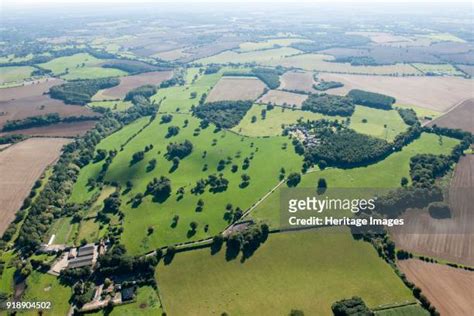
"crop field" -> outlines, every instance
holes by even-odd
[[[47,274],[43,274],[34,270],[28,280],[28,285],[24,294],[23,298],[25,301],[38,302],[50,301],[52,306],[54,306],[54,312],[46,310],[42,312],[42,315],[66,315],[70,307],[69,300],[71,294],[71,290],[70,288],[60,284],[58,279],[54,276]],[[27,315],[37,315],[37,311],[32,310],[25,313]]]
[[[21,142],[10,147],[0,152],[0,193],[0,205],[2,205],[2,218],[0,222],[0,233],[2,234],[14,218],[16,213],[29,193],[35,182],[43,172],[47,166],[51,164],[58,158],[61,149],[63,145],[69,142],[69,140],[57,138],[32,138]]]
[[[11,67],[0,67],[0,86],[5,85],[9,85],[13,83],[17,83],[21,84],[22,81],[31,77],[31,74],[34,69],[33,67],[25,66],[15,66]]]
[[[356,106],[355,110],[351,118],[350,127],[360,133],[369,135],[390,141],[391,141],[400,133],[406,130],[409,127],[404,123],[399,114],[396,110],[392,110],[388,111],[375,109],[363,106]]]
[[[127,72],[112,68],[104,68],[98,65],[104,61],[94,57],[86,53],[81,53],[70,56],[56,58],[46,63],[40,64],[39,66],[45,69],[51,70],[53,74],[62,76],[60,77],[67,80],[82,79],[92,79],[108,77],[114,77],[127,75]]]
[[[293,48],[288,47],[279,48],[264,50],[239,53],[232,51],[225,51],[219,54],[209,57],[197,60],[197,63],[207,64],[216,63],[220,64],[233,63],[249,63],[253,62],[260,63],[264,63],[277,62],[283,58],[287,56],[297,55],[302,52]]]
[[[84,135],[87,131],[91,129],[96,125],[97,121],[93,120],[85,120],[87,121],[66,122],[62,122],[55,124],[45,126],[35,127],[20,130],[16,130],[2,133],[0,133],[0,136],[5,135],[16,134],[20,132],[25,135],[33,136],[54,137],[68,137],[70,138]]]
[[[306,120],[331,119],[343,119],[340,117],[334,116],[330,117],[317,113],[280,107],[276,107],[271,110],[266,110],[266,114],[265,119],[262,118],[261,111],[267,108],[265,105],[255,104],[252,107],[238,125],[231,129],[234,131],[243,135],[256,137],[263,136],[274,136],[281,135],[283,130],[282,125],[287,125],[296,123],[300,119]],[[256,117],[256,121],[252,124],[252,117]]]
[[[427,210],[409,210],[402,216],[408,224],[390,231],[398,247],[409,251],[458,263],[474,266],[474,252],[472,248],[474,241],[474,215],[472,211],[473,195],[469,193],[474,189],[474,155],[463,156],[455,169],[455,173],[450,185],[448,200],[451,208],[451,218],[445,219],[436,219],[431,217]]]
[[[412,105],[440,112],[446,111],[456,104],[465,100],[473,97],[474,80],[452,77],[393,77],[371,76],[352,75],[342,74],[321,74],[318,76],[327,81],[338,81],[343,83],[344,87],[329,90],[328,92],[332,94],[344,95],[352,89],[360,89],[389,95],[396,98],[397,102],[406,105]]]
[[[474,133],[474,99],[468,99],[460,104],[444,115],[440,117],[428,124],[428,126],[436,125],[442,127],[452,128],[456,129],[457,128],[462,129],[471,133]]]
[[[409,291],[386,263],[381,260],[369,243],[353,240],[348,232],[332,232],[327,229],[272,234],[253,256],[243,262],[238,258],[227,262],[224,249],[212,256],[207,249],[178,253],[170,265],[159,264],[156,274],[165,311],[170,314],[180,315],[192,310],[194,315],[220,314],[226,312],[232,315],[247,315],[258,309],[260,315],[286,315],[293,309],[298,309],[309,315],[332,315],[330,307],[337,300],[355,295],[361,296],[370,307],[386,304],[400,303],[413,300]]]
[[[186,49],[184,48],[178,48],[180,49],[176,49],[168,51],[162,52],[152,55],[152,57],[156,57],[166,61],[171,61],[178,60],[182,58],[188,57],[191,55],[183,51]]]
[[[258,42],[246,42],[239,45],[238,52],[244,52],[260,50],[276,48],[283,46],[289,46],[294,43],[302,43],[313,42],[307,39],[301,38],[277,38],[275,39],[269,39],[264,41]]]
[[[416,259],[399,261],[398,264],[402,272],[406,274],[407,278],[421,288],[422,292],[436,308],[441,315],[470,315],[474,307],[474,301],[472,298],[472,286],[474,283],[474,275],[472,272],[443,265],[431,263],[427,263]]]
[[[456,65],[456,67],[457,67],[463,71],[463,72],[472,77],[473,75],[474,77],[474,65]]]
[[[365,74],[372,75],[414,75],[421,74],[421,72],[412,66],[408,64],[383,65],[377,66],[353,66],[348,63],[341,63],[331,62],[335,59],[333,56],[321,54],[292,54],[295,56],[280,56],[280,58],[253,60],[256,62],[271,66],[294,67],[309,71],[315,71],[337,73]]]
[[[278,105],[280,106],[301,108],[302,104],[307,98],[308,96],[304,94],[294,93],[284,91],[276,90],[270,90],[265,94],[257,101],[258,103]]]
[[[80,116],[82,115],[87,116],[93,116],[97,117],[99,115],[87,107],[72,105],[66,105],[62,101],[53,99],[46,95],[39,95],[37,96],[29,97],[6,101],[0,101],[0,129],[9,120],[20,120],[32,116],[46,115],[50,113],[58,113],[61,117]]]
[[[0,89],[0,129],[9,120],[18,120],[26,118],[30,116],[44,115],[50,113],[58,113],[61,117],[76,116],[97,116],[98,114],[85,107],[72,105],[65,105],[62,101],[53,99],[44,94],[51,87],[62,83],[62,80],[52,79],[38,81],[34,83],[32,82],[23,86]]]
[[[0,91],[0,102],[8,101],[25,98],[39,96],[48,91],[53,86],[58,85],[63,83],[64,81],[59,79],[53,78],[46,78],[48,79],[37,80],[25,82],[22,86],[13,87],[9,88],[2,88]]]
[[[226,100],[249,100],[253,101],[257,99],[263,93],[266,86],[262,81],[256,78],[248,77],[222,77],[212,89],[206,99],[207,102],[212,102]]]
[[[155,71],[157,72],[152,72],[129,76],[121,77],[119,85],[111,88],[99,91],[93,98],[93,100],[110,100],[123,99],[128,91],[141,86],[148,84],[154,85],[158,85],[162,82],[172,77],[172,71]]]
[[[283,74],[280,78],[281,84],[279,89],[286,90],[298,90],[308,92],[314,92],[313,85],[314,83],[313,74],[312,72],[294,71],[288,71]]]
[[[287,138],[277,137],[268,139],[252,138],[243,138],[233,133],[227,132],[214,133],[212,127],[202,130],[199,137],[192,135],[199,121],[188,115],[174,115],[172,123],[161,125],[159,115],[156,120],[128,144],[114,159],[106,175],[106,180],[123,184],[130,180],[133,184],[133,189],[127,196],[131,197],[140,192],[144,192],[148,182],[154,178],[163,175],[171,179],[173,194],[163,203],[152,202],[150,197],[146,197],[138,208],[133,208],[129,205],[124,206],[125,215],[123,241],[131,253],[142,253],[163,245],[197,239],[213,235],[222,230],[229,223],[224,217],[226,203],[230,203],[245,210],[278,183],[279,169],[284,166],[288,170],[298,170],[301,165],[301,157],[297,156],[290,147],[282,149],[284,143],[288,142]],[[197,180],[220,172],[230,183],[224,194],[206,192],[200,195],[195,195],[190,192]],[[190,156],[182,159],[177,170],[171,170],[172,163],[164,158],[167,144],[172,141],[182,141],[186,139],[190,140],[195,148]],[[150,144],[154,146],[153,151],[148,153],[143,161],[130,166],[130,160],[133,153]],[[231,172],[229,165],[220,171],[217,170],[218,160],[231,158],[233,164],[237,164],[239,171]],[[81,175],[73,191],[73,197],[79,195],[84,196],[84,183],[90,175],[84,179]],[[181,130],[178,135],[170,139],[164,138],[169,124],[179,126]],[[241,176],[245,172],[252,179],[247,187],[240,188]],[[151,172],[146,172],[146,166],[151,158],[157,159],[157,168]],[[242,160],[253,155],[253,158],[247,170],[241,170]],[[193,220],[198,223],[198,230],[193,234],[189,235],[189,223]],[[180,187],[184,187],[186,192],[183,199],[176,199],[175,192]],[[196,212],[196,203],[201,198],[205,204],[203,212]],[[174,229],[171,225],[174,215],[179,215],[179,223]],[[100,165],[92,166],[82,172],[100,171]],[[279,153],[276,159],[267,160],[268,153]],[[148,226],[155,227],[155,233],[147,235]],[[182,125],[187,118],[189,124],[185,129]],[[204,171],[205,164],[209,170]],[[202,158],[205,151],[206,158]],[[209,225],[206,232],[205,225]]]
[[[409,162],[411,157],[417,154],[427,153],[438,154],[449,154],[451,149],[459,142],[455,139],[443,137],[441,143],[437,135],[424,133],[421,137],[398,152],[392,154],[382,161],[369,166],[349,169],[328,168],[324,170],[316,170],[303,175],[298,188],[316,188],[317,183],[319,178],[325,178],[328,185],[333,188],[359,188],[388,189],[400,187],[400,180],[403,176],[409,178]],[[279,189],[273,193],[252,212],[251,217],[258,220],[263,220],[269,223],[272,227],[277,228],[280,224],[280,196]]]

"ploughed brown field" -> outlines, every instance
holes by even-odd
[[[0,133],[0,136],[4,135],[13,134],[20,134],[32,136],[59,137],[72,137],[81,136],[94,127],[97,121],[93,120],[86,120],[88,121],[63,122],[51,125],[44,126],[12,131],[8,132]]]
[[[207,102],[211,102],[227,100],[227,101],[248,100],[255,100],[263,93],[266,86],[263,82],[256,78],[250,77],[222,77],[218,82],[213,88],[210,92],[206,99]]]
[[[31,138],[14,145],[0,152],[0,235],[2,235],[10,223],[15,217],[15,213],[19,210],[24,200],[28,195],[35,182],[41,175],[49,164],[54,163],[59,156],[63,145],[67,144],[71,140],[60,138]]]
[[[51,87],[62,83],[62,80],[52,79],[35,84],[29,84],[24,86],[18,87],[0,89],[0,130],[8,120],[20,120],[28,117],[48,114],[51,113],[58,113],[61,117],[80,116],[96,116],[100,115],[86,107],[73,105],[67,105],[60,100],[55,100],[44,94]]]
[[[462,129],[469,132],[474,133],[474,99],[470,99],[463,102],[444,115],[433,121],[428,124],[428,126],[432,126],[436,124],[438,126],[456,129],[457,128]]]
[[[402,216],[405,220],[405,225],[390,230],[394,241],[399,248],[412,252],[446,260],[457,263],[474,266],[474,221],[474,155],[463,156],[455,169],[455,173],[450,185],[449,194],[449,201],[451,208],[451,218],[445,219],[435,219],[431,217],[427,210],[409,210]]]
[[[474,309],[474,296],[473,292],[474,284],[474,273],[466,270],[454,268],[444,265],[432,263],[428,263],[417,259],[411,259],[397,262],[401,271],[406,274],[407,278],[422,290],[422,292],[436,308],[441,315],[450,316],[471,316]]]
[[[344,95],[352,89],[360,89],[383,94],[389,95],[395,98],[397,104],[412,105],[441,112],[445,112],[455,105],[469,98],[474,98],[474,80],[457,77],[401,77],[358,75],[319,73],[318,77],[327,81],[337,81],[343,83],[344,87],[328,90],[327,93],[340,95]]]
[[[313,76],[313,72],[303,71],[289,71],[285,73],[279,78],[281,83],[279,89],[288,90],[295,90],[304,91],[309,93],[316,92],[313,88],[314,81]]]
[[[302,104],[308,97],[308,95],[302,94],[293,93],[284,91],[276,90],[271,90],[256,101],[259,103],[270,104],[270,103],[275,105],[293,107],[301,108]]]
[[[136,75],[128,76],[119,78],[120,84],[114,87],[107,89],[101,90],[94,96],[93,100],[108,100],[123,99],[129,91],[138,87],[149,84],[152,85],[158,85],[162,82],[171,78],[174,72],[171,71],[155,71]]]

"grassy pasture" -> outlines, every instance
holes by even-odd
[[[47,274],[43,274],[33,270],[27,281],[29,285],[26,290],[22,299],[24,301],[38,302],[45,301],[50,301],[52,306],[51,310],[45,310],[42,315],[66,315],[70,307],[69,302],[72,293],[70,288],[59,284],[57,277]],[[27,315],[37,315],[38,311],[32,310],[25,313]]]
[[[350,169],[345,169],[329,168],[321,171],[317,170],[302,176],[301,183],[297,186],[300,188],[316,188],[317,182],[319,178],[325,178],[329,187],[334,188],[379,188],[383,189],[399,187],[401,178],[405,177],[409,178],[409,162],[411,157],[417,154],[427,153],[438,154],[448,154],[458,141],[454,139],[446,137],[442,137],[442,144],[437,135],[424,133],[421,137],[409,145],[404,147],[402,151],[394,153],[382,161],[369,166]],[[280,195],[278,190],[272,194],[254,210],[251,216],[256,219],[267,221],[272,227],[278,227],[280,222]]]
[[[97,190],[96,189],[89,191],[86,185],[89,178],[93,177],[99,173],[103,163],[102,161],[97,163],[91,163],[82,168],[78,178],[73,188],[69,201],[73,203],[82,203],[90,199]],[[97,149],[103,149],[108,151],[113,149],[120,150],[120,146],[126,142],[128,138],[129,138],[135,134],[149,121],[149,117],[143,117],[128,125],[101,141],[97,146]]]
[[[355,111],[351,118],[351,122],[350,127],[360,133],[377,137],[391,142],[395,137],[397,135],[405,130],[408,126],[405,124],[396,110],[387,111],[375,109],[363,106],[356,106]],[[366,123],[361,122],[365,119]]]
[[[82,79],[90,79],[119,76],[126,75],[126,72],[112,68],[103,68],[98,65],[105,60],[98,59],[87,53],[79,53],[74,55],[56,58],[48,62],[38,65],[45,69],[51,70],[54,75],[61,75],[61,77],[67,80]]]
[[[219,80],[222,75],[223,69],[219,72],[214,74],[199,76],[197,80],[192,84],[190,84],[194,75],[198,74],[197,71],[190,71],[187,76],[186,79],[187,84],[183,86],[177,86],[163,89],[159,89],[157,93],[151,99],[157,103],[161,102],[160,108],[160,112],[175,112],[178,108],[180,112],[189,112],[192,106],[193,105],[197,106],[201,97],[204,93],[209,94],[211,89]],[[191,95],[192,91],[196,93],[196,97],[192,99]]]
[[[287,315],[291,309],[298,309],[309,315],[332,315],[330,307],[335,301],[355,295],[361,296],[368,305],[373,308],[380,305],[415,301],[410,292],[387,264],[380,259],[370,244],[353,240],[350,234],[345,232],[333,232],[327,229],[274,234],[257,250],[255,254],[243,263],[239,259],[225,261],[225,249],[212,256],[207,249],[198,250],[177,254],[170,265],[159,264],[156,275],[165,311],[171,315],[183,315],[192,310],[194,315],[220,314],[226,312],[232,315],[246,315],[258,310],[260,315]]]
[[[252,107],[238,125],[231,129],[240,134],[251,136],[272,136],[281,135],[282,130],[282,125],[287,125],[295,123],[301,118],[304,120],[316,120],[324,118],[329,119],[343,119],[340,117],[330,117],[322,115],[322,114],[280,107],[276,107],[271,110],[267,110],[265,119],[262,119],[261,110],[266,109],[266,105],[254,104]],[[253,116],[257,117],[257,121],[252,124],[252,118]]]
[[[394,107],[404,108],[408,108],[413,109],[419,118],[430,117],[434,119],[435,118],[441,115],[442,113],[437,111],[420,107],[412,105],[402,104],[395,103]]]
[[[123,185],[130,180],[134,185],[132,190],[128,195],[123,197],[124,202],[139,192],[145,192],[146,186],[153,178],[163,175],[171,179],[173,193],[164,203],[151,202],[151,197],[146,197],[138,208],[133,208],[128,204],[124,204],[122,208],[125,214],[124,229],[122,241],[131,253],[142,253],[163,245],[197,239],[216,234],[229,224],[224,218],[226,204],[230,203],[245,210],[278,183],[279,170],[283,165],[288,172],[300,169],[302,159],[294,153],[288,139],[281,137],[267,139],[242,137],[230,132],[213,133],[213,126],[201,131],[200,136],[192,136],[194,129],[198,127],[199,121],[191,116],[175,114],[172,122],[168,124],[160,124],[160,116],[137,137],[132,140],[114,159],[106,175],[106,180],[118,182]],[[207,191],[201,195],[193,195],[190,191],[198,180],[219,172],[223,173],[224,177],[229,180],[229,188],[223,193],[212,193]],[[172,141],[182,141],[189,139],[194,145],[193,154],[181,160],[178,170],[170,173],[172,163],[164,158],[167,144]],[[131,155],[149,145],[153,143],[154,149],[146,153],[144,160],[130,166]],[[231,156],[232,164],[238,165],[238,172],[232,173],[228,164],[221,172],[217,170],[218,161]],[[179,126],[181,130],[179,134],[169,139],[164,138],[169,125]],[[241,176],[244,172],[251,177],[249,186],[240,189]],[[248,169],[243,171],[241,166],[244,158],[250,156],[253,151],[254,156]],[[153,158],[157,160],[157,168],[150,172],[146,171],[147,163]],[[188,235],[190,221],[198,222],[198,228],[195,234]],[[178,201],[175,193],[182,185],[185,189],[184,198]],[[196,212],[195,208],[199,199],[205,203],[203,212]],[[172,218],[178,214],[180,218],[176,228],[171,228]],[[151,225],[154,229],[154,233],[148,236],[147,229]],[[185,119],[189,120],[189,127],[183,128]],[[284,143],[288,143],[288,149],[282,149]],[[268,155],[275,155],[276,158],[269,160]],[[204,164],[208,164],[208,170],[203,171]],[[203,229],[207,223],[209,227],[208,232]],[[203,158],[204,150],[208,154]],[[213,146],[213,138],[217,144]]]
[[[262,63],[269,63],[276,62],[276,63],[286,56],[290,56],[295,55],[302,52],[294,48],[286,47],[282,47],[284,48],[268,49],[269,50],[253,51],[240,53],[232,51],[226,51],[213,56],[212,56],[195,61],[198,63],[206,64],[215,63],[221,64],[233,62],[234,63],[249,63],[253,62]]]
[[[18,82],[22,81],[31,77],[31,74],[34,69],[33,67],[27,66],[13,66],[11,67],[0,67],[0,85],[6,85],[10,84],[14,82]]]
[[[0,275],[0,292],[5,293],[11,293],[13,288],[14,275],[16,268],[15,266],[9,266],[12,261],[15,257],[15,255],[13,251],[10,251],[6,252],[0,253],[0,258],[4,263],[4,267],[3,271]]]
[[[110,109],[114,111],[123,111],[127,109],[133,105],[130,101],[93,101],[88,104],[89,107],[101,107]]]

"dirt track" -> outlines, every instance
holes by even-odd
[[[15,217],[15,213],[19,210],[24,200],[28,195],[35,182],[44,171],[46,167],[56,161],[60,153],[62,146],[71,141],[67,139],[57,138],[31,138],[16,144],[0,152],[0,212],[1,216],[0,223],[0,235],[2,235],[10,223]]]
[[[422,289],[422,292],[443,316],[471,316],[474,309],[474,272],[454,268],[443,265],[431,263],[427,263],[417,259],[411,259],[399,261],[398,264],[402,272],[406,274],[407,278],[417,286]]]

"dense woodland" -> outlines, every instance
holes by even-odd
[[[252,101],[220,101],[214,102],[206,103],[200,106],[194,108],[193,113],[194,115],[203,120],[214,124],[220,128],[231,128],[237,125],[245,115],[252,105]]]
[[[337,116],[335,115],[344,116],[350,116],[353,114],[355,107],[351,99],[347,97],[341,96],[332,95],[324,94],[312,94],[303,102],[302,106],[302,110],[320,113],[328,115]]]
[[[355,89],[353,89],[346,95],[352,99],[354,103],[359,104],[378,109],[387,110],[392,110],[392,104],[395,103],[395,98],[386,95]]]
[[[107,78],[103,79],[81,80],[76,81],[72,81],[65,83],[61,85],[55,86],[50,89],[49,93],[52,98],[63,100],[66,104],[70,104],[85,105],[90,102],[92,97],[100,90],[110,88],[116,86],[120,83],[119,79],[115,78]]]

